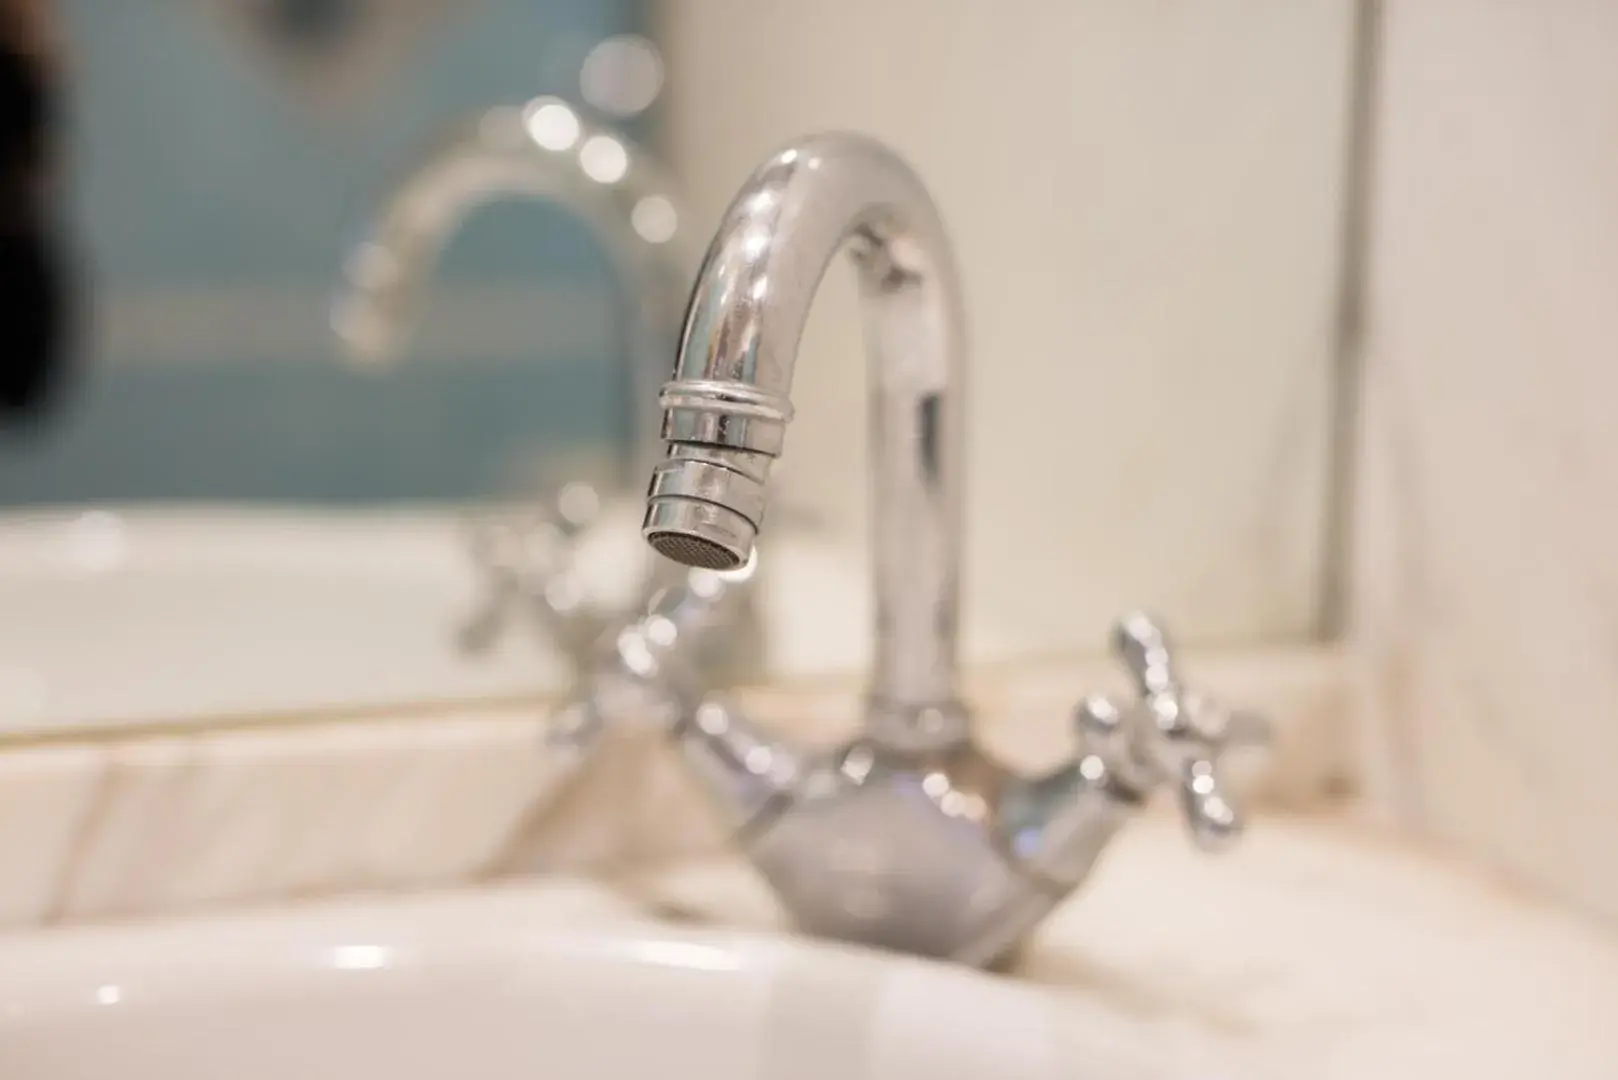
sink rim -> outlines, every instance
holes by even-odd
[[[778,931],[672,923],[655,917],[603,883],[556,878],[515,885],[314,901],[289,905],[0,933],[0,1033],[10,1026],[67,1017],[92,1006],[139,1002],[146,1006],[193,1001],[215,992],[250,997],[257,988],[296,983],[493,965],[510,969],[553,959],[576,963],[598,956],[608,963],[750,977],[768,982],[780,969],[806,962],[838,965],[850,977],[880,981],[897,973],[924,970],[929,980],[1006,999],[1034,996],[1049,1001],[1051,990],[954,965]]]
[[[55,1062],[64,1039],[73,1046],[65,1076],[99,1075],[104,1054],[167,1069],[169,1061],[214,1060],[219,1050],[190,1042],[198,1031],[247,1032],[243,1046],[275,1044],[290,1053],[267,1066],[295,1068],[316,1053],[323,1060],[363,1061],[378,1025],[430,1016],[443,1023],[413,1033],[384,1052],[415,1054],[417,1032],[444,1032],[445,1047],[494,1030],[495,1041],[476,1045],[558,1055],[597,1066],[605,1055],[613,1076],[644,1075],[624,1059],[680,1051],[722,1063],[718,1074],[687,1060],[677,1075],[792,1076],[808,1054],[824,1064],[914,1080],[980,1076],[1002,1066],[1030,1080],[1067,1080],[1075,1075],[1192,1076],[1179,1055],[1115,1029],[1057,990],[923,958],[830,942],[774,930],[678,925],[656,919],[632,899],[608,886],[573,878],[0,935],[0,1043],[11,1043],[24,1060]],[[642,1034],[625,1045],[589,1039],[617,1039],[627,1016]],[[530,1055],[490,1067],[527,1069]]]

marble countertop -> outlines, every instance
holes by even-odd
[[[1134,824],[1105,857],[1089,887],[1057,911],[1030,947],[1017,975],[1071,995],[1075,1023],[1108,1030],[1133,1025],[1192,1064],[1215,1061],[1214,1075],[1433,1080],[1438,1077],[1612,1080],[1618,1063],[1618,940],[1555,906],[1513,891],[1471,869],[1346,820],[1261,819],[1240,848],[1216,859],[1194,853],[1168,818]],[[782,914],[760,879],[736,859],[701,860],[625,883],[650,908],[672,917],[757,928],[781,927]]]

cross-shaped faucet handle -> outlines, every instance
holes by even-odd
[[[468,538],[469,552],[481,581],[481,597],[456,634],[461,649],[477,654],[493,646],[513,618],[528,614],[563,648],[571,652],[588,644],[597,628],[588,617],[586,598],[573,558],[576,541],[596,517],[600,500],[589,484],[573,483],[564,486],[551,502],[552,508],[473,525]]]
[[[1179,679],[1167,635],[1152,617],[1135,612],[1118,621],[1113,632],[1113,649],[1132,675],[1139,699],[1122,707],[1107,696],[1092,696],[1079,704],[1075,719],[1082,745],[1102,758],[1120,782],[1142,795],[1164,783],[1176,783],[1181,807],[1196,844],[1206,848],[1218,847],[1241,832],[1241,815],[1226,796],[1218,765],[1226,749],[1267,744],[1268,724],[1254,713],[1228,710],[1209,698],[1186,690]]]

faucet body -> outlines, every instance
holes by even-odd
[[[1234,835],[1237,821],[1217,782],[1213,763],[1233,731],[1251,729],[1181,690],[1160,629],[1142,615],[1121,622],[1115,646],[1135,676],[1142,700],[1126,708],[1096,697],[1077,709],[1074,758],[1043,775],[1019,776],[977,746],[957,686],[964,335],[959,281],[943,226],[925,187],[906,164],[881,144],[860,136],[823,134],[772,154],[734,199],[706,256],[688,307],[673,379],[660,392],[667,456],[654,470],[643,527],[648,544],[669,558],[699,567],[725,569],[746,561],[763,522],[769,466],[783,448],[798,341],[819,283],[831,260],[846,248],[858,266],[872,389],[875,654],[863,732],[844,747],[809,755],[765,734],[719,699],[701,699],[676,719],[673,737],[736,831],[736,838],[802,927],[817,934],[980,965],[1003,963],[1047,912],[1082,882],[1117,829],[1160,783],[1178,783],[1194,837],[1208,845]]]
[[[654,470],[643,531],[654,549],[675,560],[718,569],[743,563],[761,525],[769,466],[782,450],[798,343],[819,282],[834,257],[847,247],[858,268],[874,397],[872,499],[877,630],[871,692],[873,736],[908,746],[937,746],[959,740],[967,726],[956,692],[961,506],[961,404],[964,333],[959,282],[941,221],[927,193],[909,167],[874,140],[834,135],[805,141],[770,158],[731,205],[704,262],[688,306],[674,378],[660,393],[667,458]]]

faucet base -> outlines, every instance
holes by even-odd
[[[806,756],[764,734],[721,702],[703,700],[671,732],[699,778],[734,826],[737,840],[802,930],[816,935],[1000,970],[1015,964],[1020,946],[1047,915],[1088,878],[1119,829],[1141,809],[1153,788],[1175,782],[1194,840],[1211,831],[1233,836],[1237,818],[1223,794],[1216,766],[1221,751],[1243,732],[1244,724],[1171,678],[1169,652],[1160,629],[1142,617],[1124,621],[1120,648],[1145,696],[1127,709],[1101,697],[1085,698],[1074,711],[1075,754],[1043,775],[1015,774],[966,736],[964,706],[890,708],[875,704],[864,735],[830,752]]]
[[[747,854],[771,884],[800,927],[810,933],[860,944],[984,966],[1011,963],[1020,941],[1072,887],[1031,874],[1019,861],[1006,811],[1022,781],[969,741],[935,751],[905,752],[867,736],[806,765],[785,807],[747,835]]]
[[[865,740],[892,753],[928,756],[941,754],[958,749],[970,739],[972,715],[969,709],[960,701],[950,700],[938,704],[916,705],[888,701],[874,696],[867,701],[865,721],[862,730]]]

